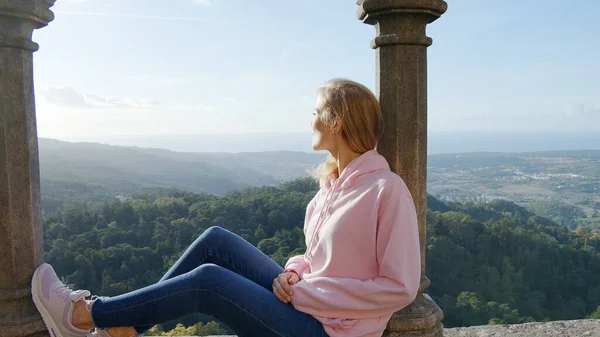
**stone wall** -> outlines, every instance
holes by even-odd
[[[508,325],[475,326],[471,327],[444,329],[444,337],[540,337],[600,337],[600,320],[572,320],[570,321],[556,321],[541,323],[531,323]]]
[[[539,322],[522,324],[506,325],[494,325],[444,329],[443,337],[600,337],[600,320],[573,320],[569,321],[565,321]],[[205,336],[208,337],[237,337],[235,336]]]

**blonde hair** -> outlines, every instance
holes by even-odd
[[[375,149],[383,131],[383,122],[379,103],[375,95],[365,86],[359,83],[345,79],[336,78],[328,81],[318,91],[322,98],[323,105],[319,107],[321,120],[330,131],[336,126],[341,127],[341,136],[352,151],[362,154],[368,151]],[[325,186],[329,180],[339,176],[338,167],[334,158],[330,154],[327,159],[314,171],[313,176],[318,180],[321,187]]]

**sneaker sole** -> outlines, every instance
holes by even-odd
[[[48,268],[48,264],[43,264],[37,268],[33,275],[32,280],[31,290],[33,301],[37,309],[40,313],[49,333],[51,334],[51,337],[64,337],[60,332],[56,324],[47,311],[41,302],[38,294],[37,277],[38,273],[40,273],[44,271]]]

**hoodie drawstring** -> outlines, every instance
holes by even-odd
[[[336,189],[343,190],[351,187],[356,179],[370,173],[382,170],[390,170],[388,162],[375,150],[371,150],[366,152],[359,157],[350,162],[341,174],[333,183],[330,187],[327,193],[313,231],[310,239],[307,243],[307,249],[304,257],[310,259],[312,256],[312,251],[316,244],[316,239],[323,227],[326,221],[325,214],[329,209],[333,203],[333,195]]]
[[[314,247],[314,243],[315,239],[324,223],[324,215],[330,205],[337,182],[334,183],[327,193],[324,204],[320,212],[319,216],[315,225],[315,228],[312,234],[309,242],[307,246],[307,255],[311,256],[312,248]]]

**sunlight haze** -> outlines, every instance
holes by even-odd
[[[308,132],[317,87],[332,77],[348,77],[375,89],[375,51],[369,47],[376,29],[357,20],[355,1],[341,0],[279,1],[205,0],[143,1],[139,0],[59,0],[53,8],[57,18],[48,27],[35,32],[34,39],[41,46],[34,56],[38,128],[40,137],[74,140],[113,136],[218,134]],[[600,6],[598,1],[501,1],[450,0],[448,12],[427,28],[434,42],[429,49],[429,131],[600,131],[600,44],[595,43],[599,29],[595,22]]]

